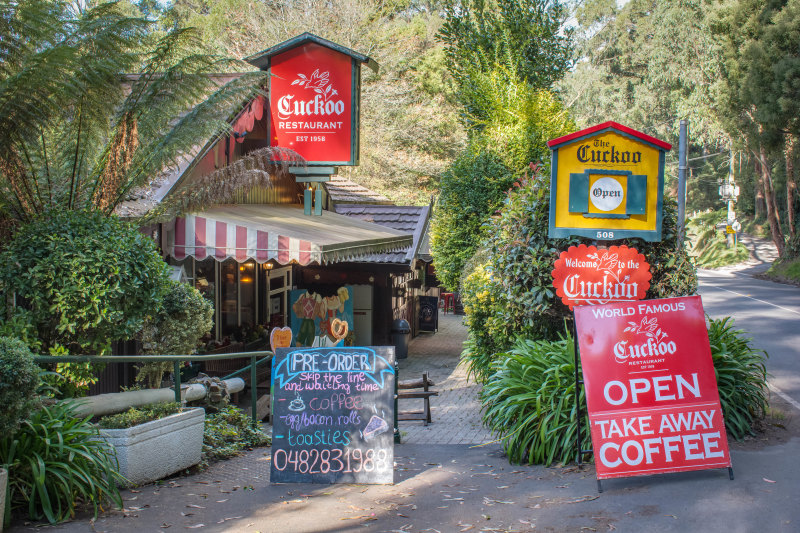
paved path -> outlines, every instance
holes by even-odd
[[[409,343],[409,358],[399,361],[399,379],[413,379],[421,377],[423,372],[428,372],[430,378],[435,384],[434,388],[440,395],[431,398],[432,424],[425,427],[421,421],[400,421],[402,442],[412,444],[481,444],[494,440],[489,431],[482,427],[478,395],[481,387],[467,379],[467,371],[459,362],[463,343],[468,333],[463,323],[463,317],[447,314],[439,317],[439,331],[435,334],[421,334]],[[422,400],[404,400],[399,407],[400,411],[421,408]]]

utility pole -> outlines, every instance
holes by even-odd
[[[688,120],[680,120],[679,139],[678,182],[678,248],[682,250],[685,230],[686,187],[686,173],[688,166],[687,162]]]
[[[719,192],[723,200],[727,201],[726,239],[728,249],[736,245],[736,234],[738,223],[736,219],[734,206],[739,193],[739,188],[735,183],[735,159],[734,152],[731,150],[728,180],[719,187]]]

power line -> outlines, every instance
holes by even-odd
[[[730,152],[728,151],[722,151],[716,153],[703,156],[700,156],[688,159],[687,162],[705,159],[719,155],[724,154],[730,154]],[[669,161],[664,164],[668,165],[677,165],[679,161]]]

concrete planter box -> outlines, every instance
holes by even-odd
[[[6,469],[0,468],[0,533],[2,533],[4,528],[4,520],[5,514],[6,498],[8,478],[8,472]]]
[[[191,408],[170,416],[126,429],[100,429],[101,436],[114,446],[119,464],[119,472],[129,481],[128,486],[146,484],[163,478],[199,463],[201,459],[205,412],[203,408]]]

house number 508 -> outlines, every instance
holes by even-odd
[[[606,232],[598,231],[596,237],[596,238],[601,239],[614,239],[614,232]]]

